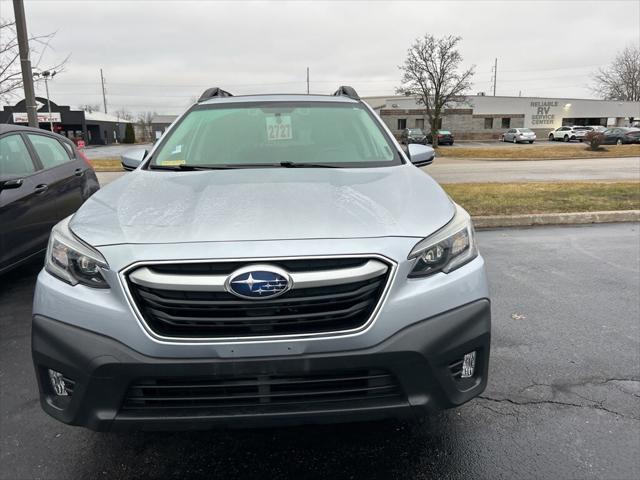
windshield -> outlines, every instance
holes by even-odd
[[[349,103],[311,102],[258,102],[248,103],[197,106],[186,115],[167,136],[154,154],[149,168],[187,168],[191,166],[242,168],[314,164],[318,166],[355,167],[387,166],[400,164],[401,160],[386,135],[374,120],[370,112],[360,105]]]

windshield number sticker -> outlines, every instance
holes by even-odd
[[[266,117],[267,140],[270,141],[289,140],[293,138],[292,133],[291,117],[289,116],[276,115],[272,117]]]

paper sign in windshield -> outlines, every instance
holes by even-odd
[[[289,116],[278,115],[270,117],[266,117],[267,141],[275,141],[288,140],[292,139],[292,132],[291,117]]]

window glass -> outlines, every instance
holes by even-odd
[[[63,141],[64,142],[61,142],[63,146],[67,152],[70,158],[75,158],[75,153],[73,150],[72,146],[68,143]]]
[[[485,118],[484,121],[484,129],[493,129],[493,118]]]
[[[0,138],[0,178],[25,176],[35,172],[35,167],[33,163],[28,150],[21,136],[16,134],[12,134]]]
[[[406,128],[407,124],[406,119],[398,119],[397,122],[397,128],[398,130],[402,130]]]
[[[421,130],[424,129],[424,119],[416,119],[415,122],[415,126],[416,128]]]
[[[511,118],[507,117],[501,119],[501,127],[506,129],[510,128],[510,122]]]
[[[400,163],[400,159],[371,114],[360,105],[311,102],[261,103],[208,106],[191,111],[169,134],[153,158],[152,166],[202,165],[213,166],[220,165],[249,167],[258,165],[279,166],[281,162],[307,163],[330,163],[336,166],[382,166]]]
[[[32,134],[27,134],[45,169],[54,167],[70,161],[70,156],[58,140],[44,135]]]

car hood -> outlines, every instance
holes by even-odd
[[[126,175],[97,192],[83,205],[70,222],[71,231],[93,246],[130,243],[138,244],[222,241],[239,241],[400,236],[425,237],[445,225],[453,216],[454,206],[440,186],[429,176],[412,165],[394,167],[341,169],[279,168],[176,172],[137,170]]]

